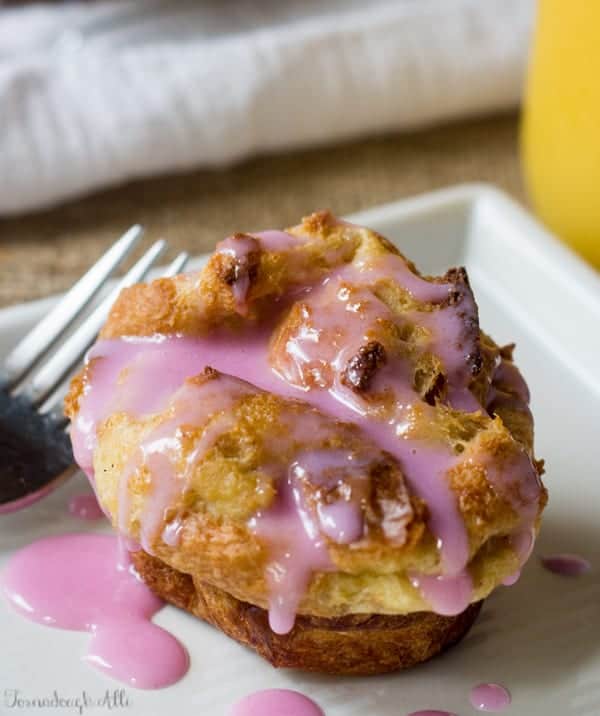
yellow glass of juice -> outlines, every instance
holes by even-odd
[[[521,142],[524,173],[529,196],[538,215],[549,228],[598,268],[600,268],[600,0],[538,0],[538,14],[525,95]]]

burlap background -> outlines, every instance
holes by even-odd
[[[165,236],[174,250],[186,249],[194,255],[211,249],[217,240],[236,230],[252,230],[290,225],[310,211],[327,207],[340,215],[462,181],[490,181],[522,201],[524,197],[519,173],[516,117],[508,116],[477,120],[418,132],[293,153],[288,155],[258,158],[231,169],[215,172],[204,171],[137,182],[66,204],[53,210],[0,221],[0,305],[7,305],[67,289],[126,227],[137,222],[146,226],[148,240]]]

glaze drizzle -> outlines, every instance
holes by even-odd
[[[451,271],[442,280],[430,281],[414,274],[402,257],[391,254],[383,258],[331,270],[324,278],[304,288],[272,341],[270,326],[252,327],[234,334],[216,330],[204,337],[160,336],[99,341],[87,357],[92,369],[72,432],[76,460],[92,477],[96,427],[117,408],[141,417],[171,405],[173,418],[145,439],[122,475],[119,523],[126,530],[129,504],[127,485],[132,474],[143,467],[151,473],[151,497],[142,524],[141,545],[150,552],[155,538],[175,546],[181,532],[177,517],[160,532],[167,506],[186,490],[186,478],[177,477],[172,456],[178,448],[178,431],[183,422],[203,424],[222,414],[244,393],[260,390],[303,401],[327,416],[357,425],[367,438],[398,461],[410,490],[428,505],[428,527],[437,540],[440,553],[440,573],[431,575],[411,574],[412,583],[421,590],[435,612],[454,615],[466,609],[472,597],[468,538],[447,474],[464,459],[442,440],[414,433],[415,421],[436,423],[437,403],[455,411],[476,412],[483,408],[469,387],[481,368],[477,308],[464,270]],[[330,467],[355,469],[354,455],[299,455],[278,479],[278,495],[272,507],[254,517],[248,525],[270,545],[272,559],[266,571],[271,590],[271,627],[282,634],[293,627],[293,617],[313,572],[333,569],[327,553],[327,539],[346,545],[362,538],[360,489],[355,490],[356,497],[311,510],[304,503],[298,480],[320,481]],[[237,312],[246,316],[261,251],[293,251],[302,240],[279,231],[229,237],[216,248],[226,261],[223,280],[230,287]],[[499,473],[492,462],[480,464],[497,493],[509,500],[522,521],[513,541],[521,564],[529,554],[541,490],[538,474],[525,449]],[[525,408],[529,393],[514,366],[500,360],[497,369],[504,382],[517,386],[510,397]],[[441,381],[421,391],[412,366],[433,357],[441,365]],[[210,388],[184,381],[209,367],[220,371],[222,383],[210,394]],[[398,289],[407,306],[400,317],[392,313],[381,294]],[[192,458],[199,461],[212,439],[203,435]],[[402,336],[418,327],[420,339],[409,344]],[[284,520],[291,536],[283,545],[278,537]],[[499,391],[488,399],[488,405],[507,397]],[[286,305],[282,301],[273,311],[280,315]],[[364,475],[366,465],[358,464],[358,472]],[[118,380],[126,369],[127,381]]]

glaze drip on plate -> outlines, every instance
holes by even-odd
[[[157,541],[175,548],[185,537],[185,514],[173,510],[173,504],[185,504],[191,470],[231,428],[229,416],[241,402],[264,391],[289,401],[280,418],[289,428],[281,440],[282,453],[291,455],[286,465],[262,465],[261,470],[275,486],[275,497],[249,520],[247,526],[269,550],[264,573],[270,589],[270,621],[274,632],[289,632],[313,574],[337,570],[330,551],[336,545],[358,545],[370,535],[366,511],[372,468],[386,454],[401,473],[411,496],[426,506],[428,528],[439,549],[439,561],[426,573],[412,572],[407,576],[435,611],[448,615],[461,613],[474,598],[469,564],[473,556],[454,485],[465,463],[478,469],[493,495],[504,500],[519,518],[518,528],[506,538],[519,569],[531,550],[542,491],[536,467],[525,447],[513,440],[509,456],[496,455],[493,442],[474,453],[463,435],[466,414],[473,425],[511,408],[527,413],[528,390],[509,356],[497,355],[492,377],[484,387],[478,379],[487,356],[481,348],[477,308],[464,270],[451,270],[442,279],[428,280],[416,274],[402,256],[390,253],[348,262],[346,245],[335,246],[318,258],[319,273],[310,277],[299,258],[306,240],[280,231],[234,235],[217,245],[218,279],[228,287],[238,321],[235,330],[220,325],[195,336],[163,335],[99,340],[88,356],[88,373],[72,432],[75,457],[92,479],[98,432],[106,419],[119,411],[140,418],[167,413],[143,437],[120,477],[117,523],[126,533],[133,510],[128,487],[135,480],[144,481],[146,498],[139,520],[142,547],[151,554]],[[282,270],[281,255],[291,276],[286,294],[269,299],[269,321],[254,321],[255,285],[266,260],[274,277]],[[395,516],[385,516],[385,539],[402,547],[413,512],[408,496]],[[358,430],[365,445],[363,453],[330,443],[324,422]],[[182,465],[182,444],[194,444]],[[300,402],[305,407],[301,419],[292,406]],[[301,445],[315,441],[321,441],[308,451]]]
[[[12,557],[2,575],[2,588],[11,605],[26,618],[47,626],[92,633],[84,660],[93,666],[120,681],[142,689],[154,689],[167,686],[179,680],[188,670],[189,661],[187,652],[173,636],[150,621],[163,604],[136,575],[130,563],[120,562],[116,537],[90,534],[70,534],[42,539],[22,549]]]
[[[92,494],[73,495],[68,504],[68,510],[71,515],[87,521],[93,521],[98,520],[105,516],[101,508],[95,495]]]
[[[229,716],[324,716],[323,711],[315,702],[299,692],[286,689],[269,689],[256,692],[243,698],[235,704],[229,712]]]
[[[478,710],[489,712],[498,712],[503,711],[509,707],[512,699],[510,693],[504,686],[494,683],[483,683],[473,687],[470,693],[470,700],[473,707]]]
[[[549,571],[562,576],[571,577],[578,577],[587,574],[592,568],[591,563],[586,559],[579,555],[562,553],[560,554],[549,555],[542,557],[542,565]]]

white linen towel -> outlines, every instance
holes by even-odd
[[[418,126],[463,115],[493,111],[515,105],[519,99],[534,0],[234,0],[115,0],[106,2],[36,5],[0,10],[0,213],[9,214],[46,206],[69,197],[137,177],[174,170],[225,165],[251,155]]]

